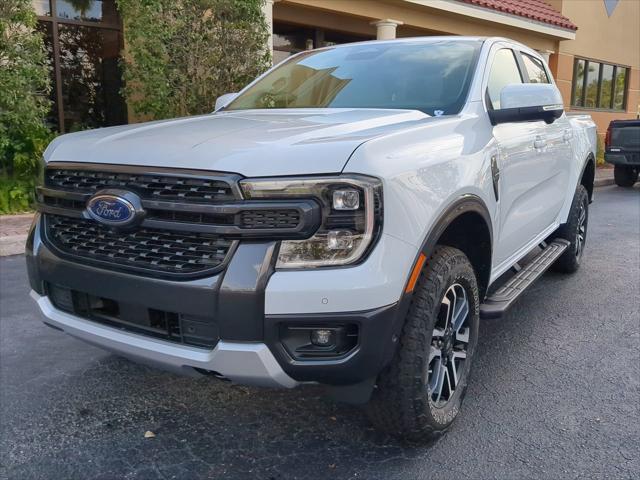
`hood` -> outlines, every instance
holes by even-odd
[[[264,176],[336,173],[341,171],[355,149],[366,140],[409,126],[430,116],[413,110],[351,109],[289,109],[285,110],[254,110],[223,112],[201,116],[99,129],[63,135],[54,140],[45,152],[45,161],[82,162],[195,169],[239,173],[245,176]]]

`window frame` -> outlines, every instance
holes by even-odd
[[[519,59],[519,65],[521,69],[526,77],[527,81],[524,83],[553,84],[552,77],[549,72],[544,60],[542,58],[535,56],[528,52],[521,51],[517,51],[517,56]],[[539,62],[543,72],[544,72],[547,79],[547,82],[542,83],[538,82],[532,82],[527,68],[524,60],[525,56],[529,57],[531,59]]]
[[[62,18],[57,16],[57,0],[49,0],[50,10],[50,15],[37,15],[37,21],[51,24],[51,35],[53,58],[52,66],[55,79],[55,91],[57,112],[54,112],[58,119],[58,128],[60,135],[66,132],[65,126],[62,85],[62,78],[60,60],[59,24],[65,24],[110,30],[114,30],[119,32],[119,50],[122,51],[124,47],[122,19],[119,16],[119,21],[115,23],[69,19]]]
[[[500,44],[495,44],[495,45],[490,54],[491,62],[487,64],[487,74],[484,83],[484,90],[485,108],[487,111],[496,109],[493,106],[493,101],[489,92],[489,83],[491,80],[491,73],[496,60],[499,50],[510,50],[516,63],[516,67],[520,75],[520,79],[523,84],[528,83],[529,77],[526,73],[520,57],[520,52],[510,45]]]
[[[624,65],[606,62],[589,58],[574,56],[570,108],[574,110],[613,112],[626,112],[627,108],[630,76],[630,67]],[[613,73],[611,99],[608,107],[588,107],[584,106],[586,98],[587,80],[588,76],[587,74],[590,64],[598,64],[598,77],[597,84],[596,105],[600,105],[602,94],[603,85],[602,78],[605,65],[613,67]],[[625,73],[625,79],[623,89],[622,109],[615,108],[615,100],[617,92],[616,86],[617,84],[616,80],[619,69],[624,69]],[[585,62],[584,72],[582,80],[582,90],[581,101],[582,105],[576,105],[576,95],[578,64],[581,60]]]

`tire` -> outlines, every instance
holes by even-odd
[[[633,166],[623,165],[614,165],[614,180],[616,184],[621,187],[632,187],[638,179],[639,170]]]
[[[572,273],[578,270],[584,251],[584,247],[586,240],[588,225],[588,206],[589,204],[587,191],[583,185],[579,185],[576,190],[567,221],[551,236],[555,239],[558,238],[566,240],[571,244],[551,267],[555,271],[566,273]]]
[[[377,429],[407,441],[425,442],[436,439],[450,426],[457,416],[465,393],[478,336],[479,310],[479,294],[475,273],[466,255],[458,249],[446,246],[437,246],[419,278],[400,338],[398,350],[392,362],[380,375],[367,410],[370,420]],[[442,330],[446,301],[453,302],[455,311],[464,312],[455,307],[457,299],[464,295],[467,301],[468,313],[458,315],[458,331]],[[453,379],[454,368],[459,379],[452,393],[445,381]],[[439,346],[444,354],[439,357],[431,352]],[[466,345],[466,358],[461,358],[460,352]],[[448,360],[442,360],[450,352],[457,352]],[[437,372],[441,372],[443,381],[439,382]],[[438,396],[438,383],[442,386]]]

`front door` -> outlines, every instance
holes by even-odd
[[[493,134],[497,144],[497,165],[500,170],[499,197],[500,224],[495,252],[495,265],[499,265],[527,245],[554,222],[562,206],[567,185],[560,164],[562,159],[558,154],[559,144],[562,140],[562,133],[559,129],[559,125],[548,125],[543,121],[505,123],[493,127]],[[514,51],[508,48],[501,48],[495,51],[487,85],[487,96],[492,108],[500,109],[500,92],[504,86],[529,80],[527,74],[522,71]]]

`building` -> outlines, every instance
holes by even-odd
[[[611,119],[636,118],[640,110],[640,0],[265,0],[264,11],[272,32],[269,42],[275,63],[299,51],[331,45],[366,40],[432,35],[459,35],[504,36],[520,41],[535,49],[547,58],[568,110],[591,113],[603,135]],[[65,132],[76,128],[118,124],[127,121],[126,106],[117,93],[121,85],[118,67],[118,54],[127,38],[123,36],[114,0],[34,0],[41,28],[45,32],[54,74],[54,92],[55,108],[50,121]]]

